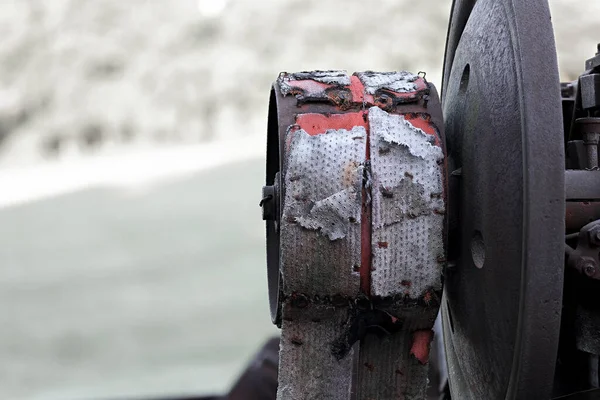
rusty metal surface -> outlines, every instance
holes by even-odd
[[[581,228],[577,236],[577,244],[574,249],[567,247],[567,253],[568,257],[567,264],[572,268],[592,279],[600,280],[600,258],[599,254],[600,248],[600,221],[594,221]]]
[[[354,384],[360,399],[383,398],[421,399],[427,387],[427,369],[431,331],[440,302],[442,269],[444,265],[445,173],[441,110],[435,88],[421,76],[403,72],[386,73],[362,72],[350,76],[341,71],[315,71],[280,75],[274,87],[272,101],[276,108],[270,112],[270,140],[277,125],[278,142],[270,141],[272,162],[266,165],[276,166],[274,149],[278,148],[280,215],[274,225],[279,228],[281,281],[269,283],[272,299],[279,297],[277,310],[281,310],[282,332],[279,399],[349,399],[353,360],[362,360],[368,367],[358,369]],[[273,169],[266,185],[273,185],[276,173]]]
[[[600,202],[588,201],[583,202],[571,201],[567,201],[566,206],[566,214],[565,218],[566,224],[566,233],[573,233],[578,232],[584,226],[593,221],[600,219]]]

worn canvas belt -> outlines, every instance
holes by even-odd
[[[445,262],[444,235],[446,200],[445,156],[440,104],[435,88],[422,76],[404,72],[382,73],[366,72],[349,75],[344,71],[316,71],[299,73],[282,73],[274,86],[272,100],[276,105],[281,169],[278,178],[279,287],[277,313],[282,331],[280,355],[278,400],[423,399],[427,388],[427,365],[433,325],[440,304],[442,268]]]

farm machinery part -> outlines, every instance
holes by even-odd
[[[448,33],[441,96],[423,73],[319,71],[280,74],[271,91],[268,128],[266,178],[261,204],[266,225],[269,295],[272,321],[281,328],[278,399],[426,399],[429,364],[438,364],[447,375],[446,399],[548,399],[599,388],[600,306],[596,294],[600,288],[600,174],[598,156],[600,133],[600,47],[577,81],[560,84],[550,14],[546,0],[454,0]],[[430,360],[431,340],[437,340],[445,351]],[[444,330],[432,331],[438,314]]]

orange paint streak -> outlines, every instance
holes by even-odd
[[[374,99],[373,95],[366,93],[365,88],[363,84],[360,80],[358,76],[352,74],[351,79],[351,83],[350,88],[352,95],[353,103],[363,104],[370,106],[374,105]]]
[[[427,134],[435,137],[435,143],[437,146],[441,146],[441,142],[437,130],[431,121],[431,120],[425,118],[421,115],[415,114],[403,114],[405,120],[415,127],[421,130]]]
[[[313,113],[301,114],[297,115],[296,120],[296,124],[310,135],[313,136],[325,133],[328,130],[336,130],[341,129],[350,130],[356,126],[361,126],[367,129],[367,124],[364,117],[365,113],[361,112],[355,112],[357,113],[335,114],[326,115]]]
[[[429,356],[430,350],[430,344],[433,338],[433,330],[420,330],[413,333],[411,351],[410,349],[410,354],[414,356],[420,363],[424,365],[428,363]]]
[[[357,75],[351,75],[351,83],[350,88],[352,96],[352,101],[355,103],[363,103],[365,100],[365,95],[370,98],[372,104],[373,100],[372,96],[365,93],[365,89],[363,84],[360,80]]]

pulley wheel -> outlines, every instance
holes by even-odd
[[[564,157],[560,92],[555,45],[548,4],[545,0],[455,0],[449,28],[444,69],[443,104],[450,176],[449,256],[442,307],[445,343],[451,392],[455,399],[548,399],[551,395],[558,342],[562,297],[564,257]]]

